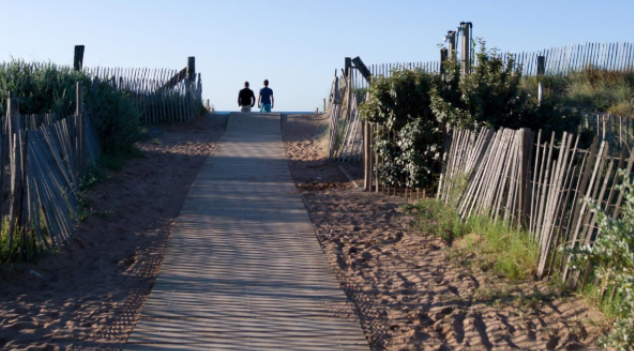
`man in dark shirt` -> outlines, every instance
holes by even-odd
[[[268,87],[269,83],[268,79],[264,81],[265,87],[260,90],[258,101],[258,105],[261,113],[270,113],[274,105],[274,101],[273,90]]]
[[[239,91],[238,103],[241,108],[241,112],[251,112],[251,108],[255,105],[255,97],[253,91],[249,89],[249,81],[245,82],[245,88]]]

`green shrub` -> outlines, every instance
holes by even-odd
[[[455,126],[470,127],[477,125],[497,129],[502,127],[511,129],[528,128],[535,130],[542,129],[546,136],[552,132],[577,132],[580,121],[580,114],[573,110],[565,108],[556,101],[545,100],[540,105],[535,94],[528,93],[522,86],[521,67],[517,67],[512,56],[506,63],[496,51],[487,50],[484,40],[480,40],[480,50],[477,54],[477,63],[469,75],[462,75],[457,60],[450,60],[445,64],[446,82],[432,90],[431,108],[435,116],[441,121]]]
[[[132,151],[135,145],[141,138],[139,113],[133,100],[127,92],[118,90],[108,82],[102,81],[95,81],[85,95],[85,101],[87,112],[91,119],[93,126],[100,141],[104,153],[111,156],[118,157],[129,155]]]
[[[429,93],[432,88],[440,83],[440,76],[417,69],[412,70],[393,70],[391,77],[387,78],[381,76],[374,79],[369,89],[369,98],[360,108],[361,117],[371,122],[377,123],[382,126],[383,130],[375,135],[376,142],[374,148],[383,161],[377,165],[379,178],[384,184],[413,187],[417,186],[425,188],[432,185],[440,168],[440,146],[443,139],[443,129],[432,113],[430,106],[431,101]]]
[[[381,76],[373,78],[369,90],[369,98],[360,108],[361,118],[379,125],[381,130],[375,135],[374,148],[381,160],[377,165],[377,171],[380,182],[387,185],[428,188],[434,186],[440,171],[440,158],[446,125],[464,127],[485,126],[495,129],[503,127],[512,129],[527,128],[535,130],[541,129],[546,136],[553,132],[575,132],[579,129],[580,114],[564,107],[556,101],[544,101],[540,104],[534,95],[529,94],[522,88],[521,69],[516,67],[512,58],[507,63],[494,51],[487,51],[483,40],[480,51],[477,55],[478,63],[469,75],[461,74],[459,64],[455,57],[445,63],[445,74],[441,76],[418,69],[393,70],[389,79]]]

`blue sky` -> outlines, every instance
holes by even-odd
[[[76,0],[38,1],[1,1],[3,15],[0,21],[0,62],[14,58],[72,64],[73,47],[77,44],[86,45],[85,66],[183,68],[189,55],[197,58],[197,71],[203,75],[204,94],[218,110],[237,110],[237,92],[248,79],[256,92],[266,77],[270,80],[276,99],[277,111],[299,111],[314,110],[328,94],[334,70],[343,67],[344,57],[360,56],[366,64],[437,60],[438,46],[447,30],[455,29],[461,21],[473,21],[474,37],[483,37],[489,44],[505,51],[531,51],[586,42],[634,41],[629,24],[634,13],[634,0],[576,1],[543,0],[521,1],[430,1],[396,0],[386,1],[328,0],[208,1],[126,0]]]

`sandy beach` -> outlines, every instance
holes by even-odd
[[[289,167],[314,225],[325,256],[355,308],[371,350],[401,351],[424,350],[547,350],[597,349],[595,341],[603,330],[601,315],[578,297],[550,297],[551,288],[546,283],[529,281],[513,284],[470,267],[456,264],[445,243],[436,238],[423,235],[412,228],[410,216],[401,210],[402,198],[359,192],[360,166],[331,163],[326,159],[328,118],[318,115],[290,115],[283,117],[281,123]],[[224,131],[227,116],[205,117],[195,125],[166,127],[164,135],[139,145],[145,156],[129,160],[120,171],[114,171],[87,193],[92,215],[78,227],[78,233],[66,247],[33,263],[19,263],[0,271],[0,350],[121,350],[132,331],[159,271],[171,228],[198,170]]]

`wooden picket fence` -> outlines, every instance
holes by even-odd
[[[200,74],[196,74],[192,67],[189,66],[181,70],[137,68],[85,68],[84,71],[90,76],[93,81],[108,81],[119,89],[129,93],[135,102],[143,122],[153,124],[157,123],[194,122],[198,116],[197,103],[202,103],[202,80]]]
[[[0,251],[7,253],[6,259],[18,258],[29,259],[38,251],[59,248],[74,234],[79,210],[78,193],[80,181],[87,170],[95,167],[100,153],[100,147],[89,118],[85,114],[80,103],[75,115],[63,118],[53,115],[21,116],[18,110],[18,100],[10,95],[8,102],[7,115],[2,117],[2,130],[0,137],[0,209],[4,219],[0,224],[0,230],[7,239]],[[81,96],[81,88],[78,88],[78,96]],[[21,241],[22,245],[18,246],[15,241]],[[4,193],[10,194],[5,198]]]
[[[409,62],[397,63],[375,64],[369,65],[368,68],[372,75],[375,76],[391,77],[391,73],[393,69],[420,69],[430,73],[440,73],[440,67],[441,69],[440,61],[431,61],[429,62]],[[358,71],[352,71],[352,85],[355,90],[361,90],[366,89],[370,86],[366,79],[361,76]]]
[[[617,187],[624,179],[619,171],[623,170],[625,178],[630,178],[634,158],[627,149],[623,149],[618,157],[610,156],[610,143],[597,137],[589,148],[583,149],[579,147],[580,135],[564,133],[559,141],[554,134],[548,136],[525,129],[516,130],[502,129],[495,131],[485,128],[478,130],[454,130],[447,134],[445,158],[437,196],[441,201],[454,205],[463,218],[475,215],[483,215],[528,229],[533,240],[539,244],[538,278],[543,278],[557,272],[572,285],[588,283],[591,269],[573,270],[566,255],[557,253],[561,246],[574,247],[593,243],[597,236],[596,214],[591,211],[586,200],[590,200],[617,217],[623,197]]]
[[[535,52],[503,53],[502,56],[506,61],[512,54],[517,66],[522,66],[522,72],[524,76],[537,76],[539,68],[537,56],[543,56],[545,60],[543,69],[545,74],[554,75],[566,75],[572,72],[577,72],[589,69],[593,69],[610,71],[629,72],[634,71],[634,44],[624,42],[620,43],[586,43],[563,47],[546,49]]]
[[[541,50],[533,52],[522,52],[516,53],[502,52],[498,54],[507,62],[513,56],[515,63],[515,67],[521,67],[523,76],[536,76],[541,69],[545,75],[566,75],[570,73],[591,69],[624,72],[634,72],[634,44],[624,42],[618,43],[587,43]],[[367,66],[374,76],[390,77],[392,69],[422,69],[431,73],[441,73],[441,61],[372,64]],[[357,75],[352,79],[354,88],[368,88],[367,82]],[[544,57],[543,67],[539,67],[538,57]],[[477,66],[477,59],[473,62]]]
[[[606,114],[602,115],[585,115],[580,126],[580,131],[587,130],[591,132],[595,135],[609,143],[611,155],[618,155],[623,149],[630,150],[634,144],[634,119],[630,117],[617,116]]]
[[[328,113],[330,120],[329,151],[329,156],[331,160],[342,162],[357,162],[361,161],[363,156],[362,131],[362,122],[358,107],[364,93],[355,91],[352,82],[355,70],[348,70],[348,77],[344,78],[338,78],[336,70],[330,94]]]

